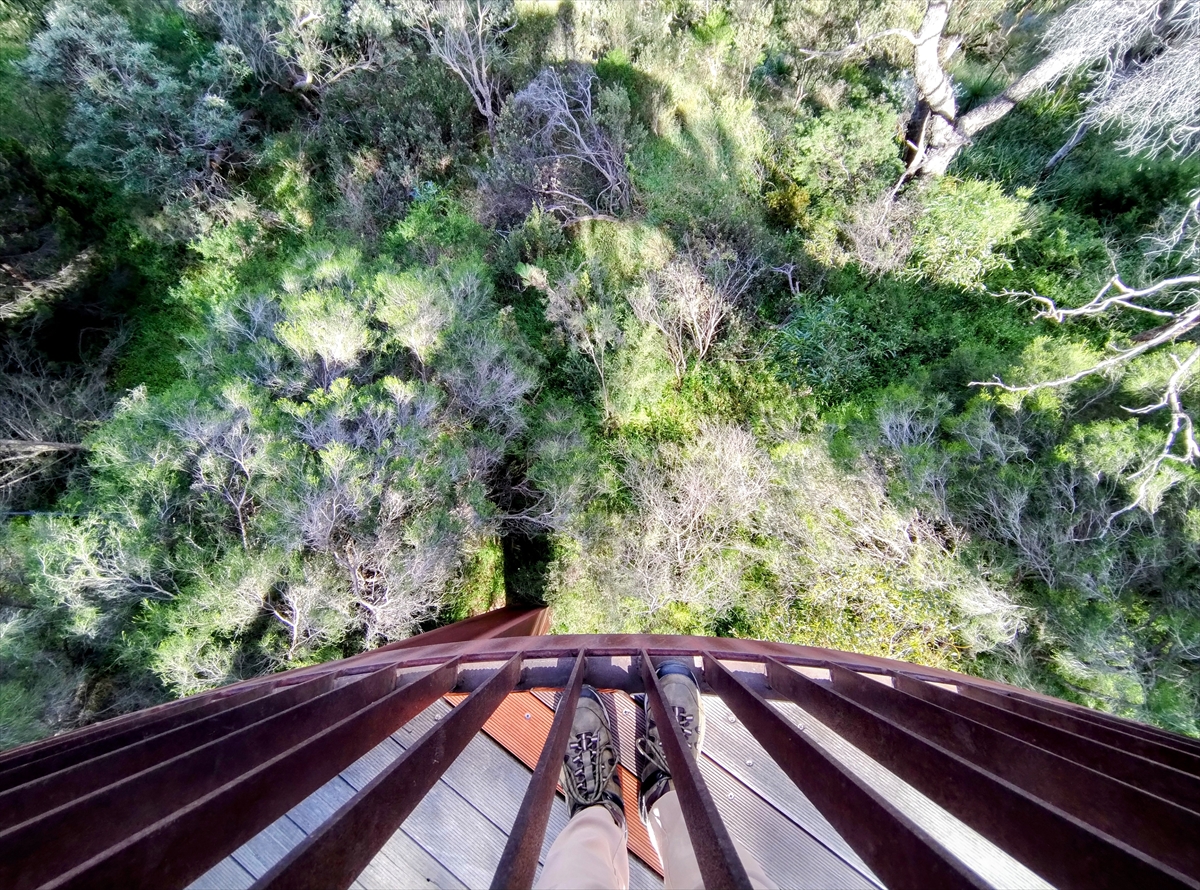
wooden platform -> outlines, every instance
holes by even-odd
[[[488,886],[526,787],[531,771],[490,737],[478,735],[352,886],[360,890],[392,890],[413,887],[463,888]],[[436,703],[380,745],[197,880],[191,887],[230,890],[245,889],[398,755],[451,708],[445,701]],[[661,878],[638,859],[631,860],[631,888],[662,888]],[[568,820],[564,802],[553,808],[542,857]]]
[[[488,887],[552,718],[556,691],[514,692],[354,883],[361,890],[419,887]],[[781,887],[842,888],[880,888],[880,882],[716,696],[705,696],[707,727],[701,771],[731,834]],[[447,712],[462,695],[440,700],[196,881],[192,888],[246,888]],[[938,841],[996,887],[1048,886],[1040,879],[792,705],[776,705],[849,767],[888,788],[888,796],[935,829]],[[637,737],[641,730],[642,708],[623,692],[601,693],[615,727],[630,828],[631,888],[661,887],[660,867],[637,815]],[[566,823],[566,804],[555,803],[540,861]]]

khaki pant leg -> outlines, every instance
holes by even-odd
[[[672,790],[662,796],[650,811],[649,835],[664,867],[664,882],[666,890],[703,890],[703,884],[698,863],[685,825],[681,807],[676,791]],[[755,858],[740,844],[735,841],[739,857],[749,876],[752,886],[758,890],[778,890],[777,885],[765,875]]]
[[[591,806],[577,813],[555,839],[548,853],[541,873],[535,885],[536,890],[629,890],[629,866],[625,834],[604,806]]]

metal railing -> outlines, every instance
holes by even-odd
[[[447,693],[468,692],[465,699],[256,881],[257,888],[346,887],[353,882],[512,691],[548,687],[563,690],[550,731],[492,882],[494,887],[529,887],[534,879],[570,725],[582,684],[645,694],[656,722],[675,728],[663,744],[704,880],[708,887],[749,887],[748,878],[701,774],[673,720],[666,719],[653,664],[666,656],[691,658],[705,691],[717,694],[785,773],[887,887],[984,886],[981,878],[896,804],[770,703],[791,702],[1056,887],[1200,886],[1200,742],[991,681],[862,655],[750,640],[631,635],[545,636],[546,611],[504,609],[342,661],[267,676],[114,719],[0,754],[0,887],[185,887]]]

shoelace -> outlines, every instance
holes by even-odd
[[[586,804],[599,803],[616,769],[617,761],[615,750],[611,744],[601,745],[598,732],[581,732],[568,742],[567,760],[568,766],[567,779],[573,787],[567,790],[572,797]]]
[[[657,724],[651,722],[647,728],[646,736],[638,739],[637,744],[639,749],[649,762],[665,773],[670,773],[660,739]],[[695,716],[686,712],[684,708],[675,705],[672,709],[674,718],[681,727],[686,743],[694,733]]]

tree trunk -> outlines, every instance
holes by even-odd
[[[953,141],[956,112],[953,84],[944,70],[941,53],[941,39],[949,17],[949,0],[930,0],[921,27],[915,36],[914,77],[918,92],[918,102],[910,126],[906,163],[906,167],[911,165],[922,151],[927,152]],[[918,171],[923,171],[923,161],[918,161]]]
[[[952,81],[944,69],[944,58],[938,47],[949,16],[949,0],[930,0],[923,22],[915,41],[914,76],[919,96],[914,120],[919,137],[924,126],[924,144],[918,139],[909,139],[906,159],[911,166],[916,159],[915,174],[922,176],[937,176],[945,173],[961,148],[968,144],[977,133],[1000,120],[1020,102],[1053,83],[1084,61],[1084,54],[1075,47],[1064,48],[1053,53],[1019,78],[999,95],[959,117],[955,108]],[[923,155],[918,158],[919,147],[923,147]]]

